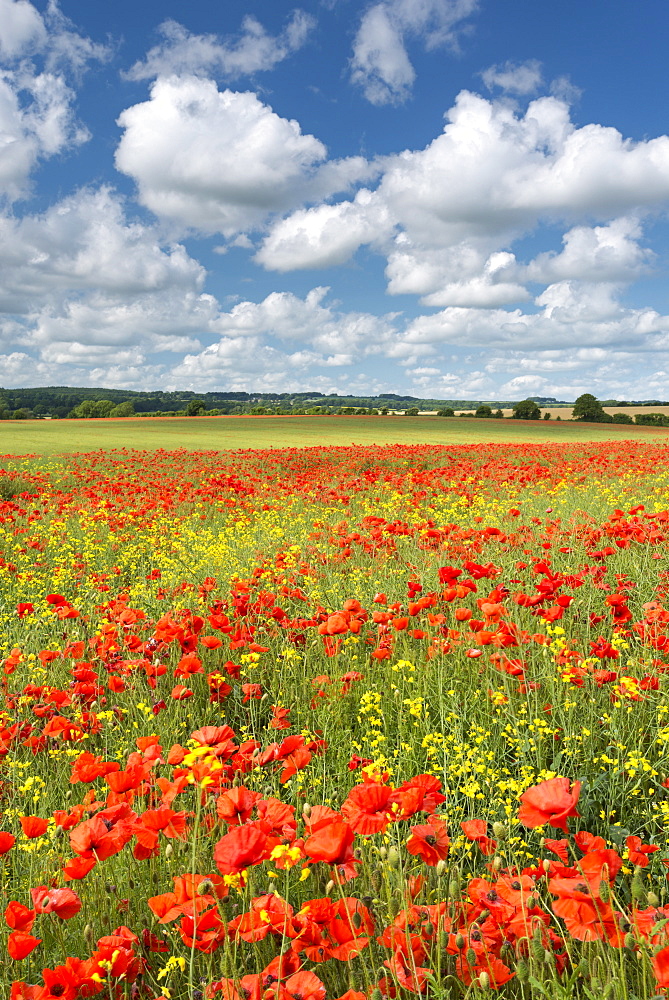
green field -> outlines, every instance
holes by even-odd
[[[491,420],[468,418],[343,416],[329,417],[310,416],[278,417],[240,416],[236,417],[160,418],[129,418],[116,420],[6,421],[0,424],[0,450],[6,455],[34,454],[43,456],[66,453],[125,448],[145,450],[165,449],[224,450],[247,448],[304,447],[321,445],[452,444],[469,444],[475,442],[570,441],[593,441],[648,438],[668,434],[666,430],[625,425],[533,421]]]

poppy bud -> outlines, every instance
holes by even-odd
[[[328,896],[331,894],[335,887],[335,884],[333,880],[329,880],[325,888],[325,895]]]
[[[370,996],[370,1000],[383,1000],[383,996],[380,989],[376,986],[372,991]],[[384,969],[381,976],[385,976],[386,970]]]
[[[659,898],[654,891],[650,891],[647,895],[647,901],[650,906],[657,907],[660,902]]]
[[[351,921],[355,929],[359,929],[362,925],[362,919],[361,915],[357,909],[352,916]]]
[[[374,869],[371,873],[370,880],[373,888],[375,892],[379,892],[382,884],[382,872],[378,869]]]
[[[529,978],[529,968],[527,962],[522,959],[516,963],[516,976],[518,980],[522,983],[527,982]]]
[[[538,961],[543,961],[544,947],[541,938],[533,937],[530,943],[530,950],[533,957]]]
[[[208,895],[212,893],[214,889],[214,885],[211,879],[206,878],[197,886],[197,895],[200,896]]]
[[[307,819],[311,816],[312,808],[309,802],[305,802],[303,806],[302,813],[303,817]]]
[[[494,837],[499,841],[502,841],[506,839],[508,835],[508,828],[505,823],[497,822],[492,823],[492,829]]]
[[[624,935],[624,947],[630,950],[634,950],[636,946],[636,941],[634,936],[631,932]]]
[[[84,929],[83,934],[84,940],[91,949],[95,940],[95,933],[91,925],[87,924]]]
[[[173,853],[173,848],[171,844],[167,844],[165,848],[164,853],[165,857],[168,858],[172,857]]]
[[[242,777],[238,772],[234,777],[232,783],[233,787],[240,787],[242,783]]]
[[[392,846],[388,849],[387,862],[390,868],[397,869],[400,867],[401,860],[400,855],[396,848]]]
[[[482,971],[479,976],[478,979],[481,989],[486,990],[490,987],[490,978],[488,972]]]
[[[477,958],[476,953],[473,948],[468,948],[465,954],[465,957],[468,964],[472,966],[476,964]]]
[[[608,903],[610,899],[611,894],[610,887],[608,881],[602,880],[599,884],[599,895],[601,899],[604,903]]]
[[[429,937],[433,936],[435,932],[435,928],[433,923],[427,922],[425,925],[425,932]]]
[[[271,894],[275,894],[276,892],[276,885],[272,880],[268,885],[268,893]]]
[[[634,901],[641,901],[645,896],[645,889],[643,881],[638,872],[634,874],[631,883],[631,896]]]
[[[493,859],[492,864],[492,868],[494,872],[499,872],[503,866],[503,859],[497,854]]]
[[[490,910],[488,909],[484,909],[486,910],[481,911],[477,919],[482,922],[484,922],[490,915]]]
[[[435,869],[437,876],[443,876],[447,869],[447,863],[442,859],[440,859],[437,864]]]
[[[552,951],[546,948],[543,953],[543,960],[544,964],[548,965],[552,965],[554,962],[554,956]]]
[[[542,862],[542,867],[544,872],[547,873],[550,871],[551,867],[551,863],[548,859],[544,859]]]
[[[462,933],[458,933],[455,938],[455,942],[456,946],[459,950],[463,949],[465,945],[465,939]]]

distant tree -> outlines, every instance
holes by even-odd
[[[610,418],[605,412],[601,403],[592,394],[586,393],[578,397],[574,405],[572,415],[574,419],[589,422],[609,422]]]
[[[130,400],[117,405],[110,411],[109,416],[113,418],[134,416],[135,412],[134,405]]]
[[[492,418],[493,414],[492,408],[488,405],[482,404],[475,410],[474,416],[480,418]]]
[[[492,416],[496,419],[502,419],[504,418],[504,414],[502,410],[501,409],[497,409]]]
[[[415,407],[413,407],[406,410],[405,411],[405,415],[408,416],[418,416],[419,414],[419,409]]]
[[[388,415],[388,409],[389,408],[385,407],[380,410],[380,414],[384,416]]]
[[[206,405],[203,399],[193,399],[188,404],[185,410],[185,415],[191,417],[197,416],[203,413],[206,409]]]
[[[616,413],[612,414],[612,422],[622,424],[633,424],[634,422],[633,418],[630,414],[622,413]]]
[[[551,414],[550,411],[546,411],[543,416],[544,421],[552,419],[551,418]]]
[[[455,417],[455,411],[450,407],[446,407],[441,409],[437,410],[437,416],[444,417]]]
[[[515,419],[533,420],[539,418],[541,414],[540,408],[534,400],[528,398],[515,404],[512,411],[512,417]]]
[[[658,412],[656,413],[650,412],[652,413],[636,414],[635,419],[636,424],[650,426],[667,426],[669,423],[669,419],[663,414]],[[615,416],[626,416],[628,415],[618,414]],[[619,423],[623,421],[615,421]]]

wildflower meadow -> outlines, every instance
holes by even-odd
[[[386,997],[649,998],[669,989],[669,444],[661,437],[603,442],[318,447],[226,452],[109,450],[42,459],[4,456],[0,480],[0,712],[1,996],[16,1000],[159,1000],[381,1000]]]

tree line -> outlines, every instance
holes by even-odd
[[[624,412],[606,413],[604,407],[625,407],[642,404],[646,408],[669,404],[659,400],[635,401],[599,400],[592,394],[582,394],[573,405],[551,397],[533,396],[521,401],[477,401],[422,399],[414,396],[387,393],[376,396],[343,396],[318,392],[260,393],[216,391],[199,394],[189,391],[145,391],[84,387],[39,387],[20,389],[0,389],[0,420],[39,418],[108,418],[135,416],[264,415],[320,415],[347,414],[388,415],[398,412],[411,417],[429,411],[441,417],[470,416],[486,419],[502,419],[504,409],[512,409],[511,419],[550,419],[550,412],[542,412],[542,407],[564,406],[565,418],[589,422],[637,423],[653,426],[669,426],[669,417],[657,412],[638,413],[635,418]]]

